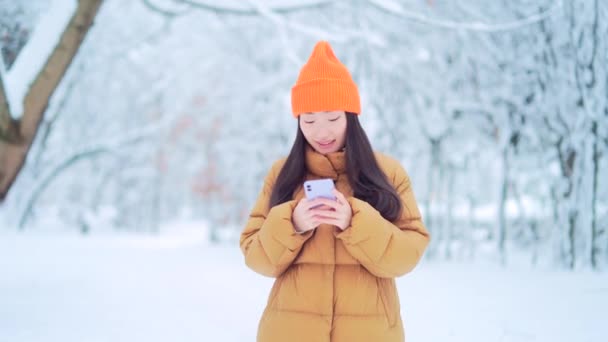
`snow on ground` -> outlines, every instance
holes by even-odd
[[[254,341],[259,317],[263,309],[272,280],[255,274],[245,267],[239,249],[235,246],[211,246],[190,235],[163,237],[123,235],[89,236],[43,235],[1,233],[0,238],[0,341],[14,342],[161,341]],[[556,271],[504,270],[491,266],[423,262],[414,272],[398,281],[408,342],[535,341],[561,341],[594,342],[607,341],[608,329],[605,323],[608,304],[608,274],[574,273]]]

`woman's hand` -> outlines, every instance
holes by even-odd
[[[309,200],[303,197],[298,203],[294,209],[292,216],[292,221],[294,225],[296,232],[303,233],[307,231],[312,230],[319,226],[321,223],[313,214],[311,211],[312,207],[319,205],[313,200]]]
[[[311,207],[321,205],[319,208],[310,208],[309,211],[312,216],[312,220],[316,223],[318,222],[317,226],[322,223],[333,225],[343,230],[349,227],[351,223],[352,213],[352,209],[349,203],[343,194],[337,190],[334,189],[334,194],[337,199],[333,200],[322,198],[318,198],[310,201]]]
[[[292,215],[292,219],[296,232],[301,233],[317,228],[322,223],[336,226],[342,230],[350,226],[352,215],[352,208],[342,193],[334,189],[334,194],[338,200],[333,200],[322,198],[318,198],[313,200],[309,200],[305,198],[301,199],[296,206]]]

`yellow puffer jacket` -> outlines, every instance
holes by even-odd
[[[291,201],[269,208],[269,199],[276,179],[286,159],[275,162],[265,180],[263,188],[240,238],[240,244],[247,265],[260,274],[276,278],[259,325],[257,340],[261,342],[318,342],[325,341],[350,342],[405,341],[400,311],[400,306],[394,278],[406,274],[416,266],[429,242],[429,235],[422,222],[407,173],[396,160],[379,153],[375,154],[380,166],[401,197],[404,207],[401,217],[395,222],[389,222],[367,202],[354,198],[345,171],[345,156],[343,151],[322,155],[309,148],[306,153],[307,179],[332,178],[336,181],[336,188],[347,197],[353,211],[351,226],[341,232],[334,226],[324,225],[303,234],[295,233],[291,217],[296,204],[305,195],[301,186]]]

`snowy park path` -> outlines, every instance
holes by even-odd
[[[195,239],[185,239],[125,236],[101,237],[67,237],[2,234],[0,238],[0,342],[173,341],[254,341],[257,323],[273,280],[256,274],[245,267],[237,246],[208,246]],[[604,274],[514,270],[507,271],[494,267],[441,263],[422,263],[414,272],[398,281],[408,342],[535,341],[557,342],[562,341],[593,342],[608,341],[608,275]]]

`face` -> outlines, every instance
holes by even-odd
[[[319,153],[324,154],[338,151],[344,148],[347,123],[346,119],[346,115],[344,111],[331,111],[325,112],[304,113],[300,115],[299,124],[304,136],[309,144]]]

